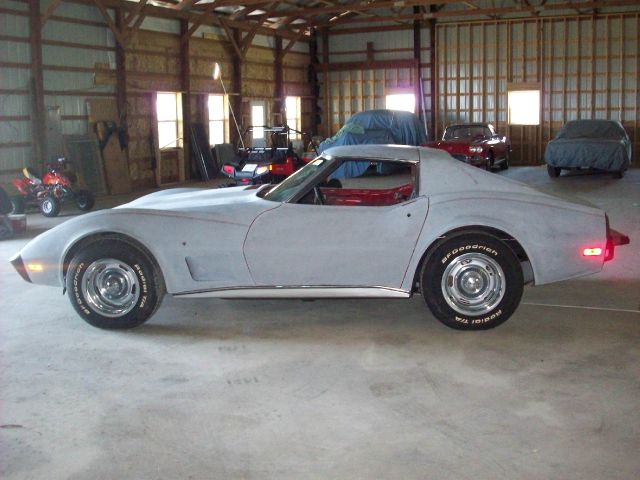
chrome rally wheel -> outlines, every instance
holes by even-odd
[[[110,258],[98,260],[89,265],[82,278],[81,290],[87,301],[87,305],[95,312],[106,317],[119,317],[128,313],[135,307],[140,295],[140,283],[136,274],[130,266],[123,262],[115,259]]]
[[[506,243],[493,235],[478,231],[468,232],[463,231],[446,236],[429,253],[423,263],[419,276],[422,293],[429,308],[436,318],[451,328],[467,330],[489,329],[499,325],[505,321],[514,313],[521,299],[524,284],[522,270],[519,259]]]
[[[135,327],[147,321],[158,308],[165,293],[164,280],[158,267],[146,250],[134,243],[122,238],[109,236],[98,239],[80,247],[73,257],[66,273],[65,282],[72,306],[86,322],[96,327],[106,329],[126,329]]]
[[[505,285],[504,273],[498,262],[481,253],[468,253],[457,258],[447,266],[442,277],[442,292],[446,301],[452,309],[464,315],[478,315],[486,313],[494,309],[504,297]]]

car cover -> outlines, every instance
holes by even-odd
[[[366,144],[388,144],[411,145],[417,146],[426,144],[427,140],[424,127],[416,115],[410,112],[390,110],[371,110],[358,113],[352,116],[336,134],[320,143],[318,150],[319,154],[329,148],[336,146]],[[349,162],[338,168],[331,177],[336,178],[348,178],[362,175],[369,166],[369,162]],[[383,171],[383,165],[378,165],[378,173],[390,173]]]
[[[544,157],[545,162],[550,166],[564,168],[590,168],[608,171],[617,171],[626,170],[630,164],[631,152],[631,144],[629,138],[620,122],[607,120],[577,120],[566,123],[557,135],[547,146]]]

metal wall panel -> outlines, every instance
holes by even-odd
[[[577,16],[485,22],[440,24],[437,28],[438,56],[438,132],[448,123],[481,120],[495,123],[499,131],[510,135],[514,144],[514,161],[529,164],[541,164],[545,146],[567,120],[579,118],[605,118],[622,120],[634,143],[634,151],[638,150],[639,131],[638,118],[638,14],[582,17]],[[537,86],[541,92],[541,123],[537,126],[507,125],[507,87],[516,84]]]

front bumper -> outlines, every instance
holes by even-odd
[[[14,255],[14,256],[10,258],[10,262],[23,279],[28,282],[32,283],[27,271],[26,267],[19,253]]]

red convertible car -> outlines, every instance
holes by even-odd
[[[446,151],[454,158],[469,164],[490,170],[494,167],[498,167],[503,170],[509,168],[509,158],[511,150],[511,145],[507,137],[497,134],[493,125],[484,123],[475,123],[471,124],[464,124],[450,125],[445,129],[442,140],[435,142],[429,146]]]

